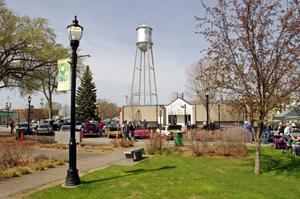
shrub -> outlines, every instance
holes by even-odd
[[[116,140],[114,139],[109,142],[114,146],[112,147],[117,148],[119,146],[119,142]]]
[[[134,145],[134,141],[128,140],[119,140],[119,144],[120,146],[126,148],[135,146]]]
[[[189,146],[194,156],[200,156],[206,154],[213,154],[225,156],[232,156],[245,155],[247,152],[247,148],[244,143],[246,138],[244,134],[239,130],[234,129],[231,131],[223,131],[201,132],[193,133],[197,138],[194,137],[192,142],[190,146]]]
[[[159,134],[153,133],[149,139],[145,142],[146,152],[149,154],[154,154],[158,151],[162,149],[165,143],[165,141],[164,137]]]
[[[28,162],[32,160],[33,152],[33,148],[32,143],[28,142],[21,142],[11,141],[13,142],[2,143],[0,146],[0,168],[9,168],[21,165],[21,166]]]
[[[55,168],[55,164],[54,166],[51,162],[48,166],[47,164],[47,168]]]
[[[34,162],[41,162],[42,161],[50,159],[44,154],[40,154],[34,157]]]
[[[15,171],[10,175],[13,177],[19,177],[21,175],[19,174]]]
[[[208,147],[210,139],[209,134],[207,132],[197,133],[197,138],[196,140],[195,137],[192,137],[193,140],[190,146],[191,149],[194,156],[200,156],[208,152]],[[193,136],[195,136],[196,135],[194,132]]]
[[[191,145],[190,146],[191,149],[194,156],[200,156],[204,154],[207,147],[208,146],[206,146],[201,142],[197,141],[193,141]]]
[[[19,173],[21,174],[19,175],[25,175],[30,173],[30,170],[26,168],[22,168]]]

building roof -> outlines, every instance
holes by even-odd
[[[177,98],[167,105],[165,106],[169,106],[178,100],[181,100],[185,103],[189,105],[194,105],[192,104],[186,100],[180,97],[177,97]]]

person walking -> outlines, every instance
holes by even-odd
[[[291,135],[292,131],[291,123],[288,123],[284,130],[284,133],[283,138],[287,141],[288,147],[291,147],[292,139]]]
[[[123,130],[123,139],[126,140],[128,139],[129,134],[128,130],[129,131],[128,125],[126,119],[123,123],[122,132]]]
[[[10,127],[11,129],[10,133],[12,136],[14,129],[15,125],[14,120],[11,120],[10,123]]]
[[[131,122],[129,126],[129,134],[130,138],[129,136],[130,140],[135,140],[135,129],[133,123]]]
[[[98,126],[99,136],[102,137],[104,124],[103,123],[100,117],[98,124]]]

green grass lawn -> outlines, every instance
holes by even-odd
[[[236,159],[228,157],[202,157],[158,156],[150,159],[146,159],[134,167],[114,166],[88,174],[88,175],[81,177],[82,184],[77,189],[69,189],[58,186],[31,194],[30,198],[100,198],[106,199],[111,198],[115,199],[122,198],[134,199],[145,198],[157,199],[170,198],[186,199],[207,198],[236,198],[240,199],[247,198],[300,198],[300,158],[295,158],[288,153],[268,147],[264,147],[262,151],[262,174],[256,177],[253,173],[254,160],[253,159],[254,151],[252,148],[248,157]]]

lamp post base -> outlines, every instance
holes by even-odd
[[[67,176],[65,182],[65,186],[76,186],[80,184],[80,179],[78,174],[78,170],[76,169],[68,169],[67,174]]]

